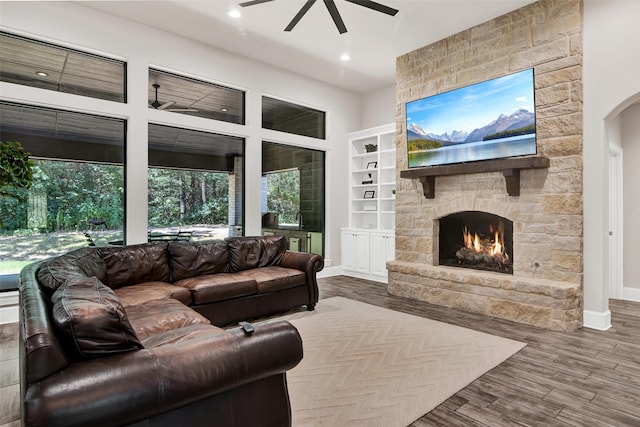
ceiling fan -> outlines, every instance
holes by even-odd
[[[365,7],[394,17],[398,12],[398,10],[370,0],[345,0],[345,1]],[[347,31],[346,27],[341,17],[334,0],[323,0],[340,34],[346,33]],[[317,0],[307,0],[306,2],[284,30],[288,32],[292,30]],[[268,2],[275,0],[252,0],[238,4],[242,7],[245,7]]]
[[[158,100],[158,90],[161,86],[155,82],[152,86],[155,90],[155,100],[149,106],[152,108],[159,110],[164,110],[174,112],[197,112],[197,109],[187,108],[169,108],[177,102],[175,101],[169,101],[165,103],[160,103]]]

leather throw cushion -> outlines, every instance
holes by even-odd
[[[95,276],[102,281],[106,280],[106,266],[96,248],[88,247],[75,250],[62,255],[42,262],[37,272],[37,277],[41,287],[49,297],[69,278],[75,278]]]
[[[119,247],[111,247],[99,248],[106,265],[108,281],[107,285],[113,289],[133,284],[156,281],[165,282],[170,282],[170,272],[167,253],[167,248],[168,244],[164,242],[148,243]]]
[[[169,261],[171,269],[171,280],[174,282],[187,278],[212,274],[227,272],[228,268],[227,242],[223,241],[213,241],[200,243],[186,242],[170,242],[168,247],[169,255]]]
[[[277,265],[279,264],[286,250],[286,237],[275,235],[273,236],[243,237],[228,238],[229,252],[229,264],[233,272],[262,267]]]
[[[64,341],[75,350],[77,356],[84,359],[97,357],[140,349],[143,347],[128,320],[124,309],[114,291],[102,283],[95,277],[68,279],[52,296],[53,309],[52,310],[53,322],[62,334]]]

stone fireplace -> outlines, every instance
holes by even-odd
[[[396,66],[397,136],[396,259],[388,263],[389,276],[388,293],[555,330],[573,330],[582,326],[583,227],[582,176],[582,1],[542,0],[400,57]],[[534,67],[537,147],[536,161],[543,166],[526,166],[516,170],[500,164],[489,170],[478,169],[471,163],[455,168],[455,172],[425,177],[401,175],[408,170],[405,113],[406,102],[518,71]],[[471,242],[468,249],[464,233]]]

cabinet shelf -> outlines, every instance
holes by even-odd
[[[388,213],[393,211],[395,205],[391,193],[391,189],[395,188],[396,180],[395,123],[349,134],[349,148],[350,152],[349,171],[351,178],[349,200],[349,228],[365,228],[370,230],[387,229],[393,229],[395,225],[395,216]],[[365,145],[376,145],[376,151],[366,152]],[[364,198],[364,191],[373,191],[374,198]],[[366,210],[362,208],[375,206],[375,211]],[[374,181],[369,184],[362,184],[363,181]]]

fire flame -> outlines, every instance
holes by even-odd
[[[489,238],[481,239],[477,232],[472,234],[465,225],[463,230],[463,235],[465,247],[478,253],[494,256],[496,255],[500,255],[506,258],[507,254],[505,253],[504,238],[504,225],[500,222],[497,230],[493,225],[490,225],[489,230],[493,235],[493,239]]]

